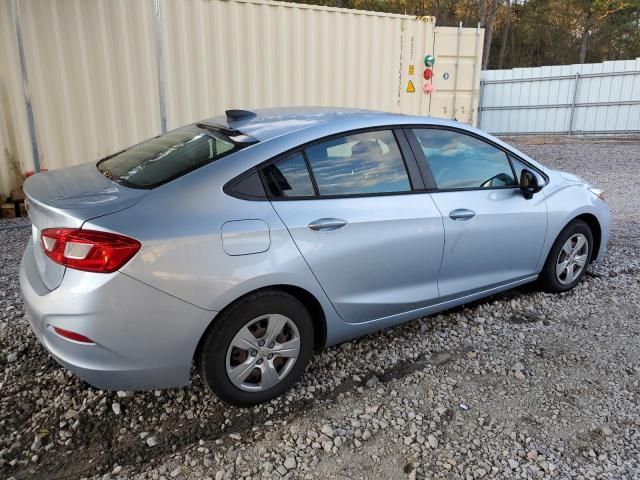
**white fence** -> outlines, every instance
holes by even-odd
[[[640,133],[640,59],[623,61],[613,61],[596,64],[570,65],[483,71],[481,75],[481,87],[479,127],[491,133],[499,135],[516,134],[587,134]]]

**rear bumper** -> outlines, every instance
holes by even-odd
[[[215,313],[201,309],[157,290],[122,273],[104,274],[88,273],[68,269],[60,286],[56,290],[49,291],[41,280],[35,265],[33,246],[30,241],[23,256],[20,272],[20,282],[25,305],[25,311],[34,332],[40,342],[58,362],[95,387],[112,390],[137,390],[183,386],[188,384],[192,359],[198,342]],[[53,326],[78,333],[92,339],[95,343],[85,344],[66,339],[54,332]]]

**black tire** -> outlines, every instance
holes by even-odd
[[[303,304],[295,297],[285,292],[277,290],[267,290],[252,294],[241,299],[223,311],[208,330],[201,346],[197,360],[197,365],[200,375],[208,389],[222,400],[235,406],[246,407],[269,401],[287,391],[302,375],[313,353],[314,341],[314,330],[311,316]],[[279,314],[289,318],[297,327],[300,339],[300,347],[298,356],[287,374],[273,387],[259,391],[246,391],[233,384],[227,373],[227,353],[230,345],[236,334],[251,321],[266,314]]]
[[[573,220],[560,232],[549,253],[542,271],[539,277],[539,283],[542,289],[547,292],[556,293],[567,291],[575,287],[583,277],[590,262],[591,262],[594,242],[593,235],[589,226],[583,220]],[[574,280],[569,283],[562,283],[558,278],[556,271],[556,265],[560,255],[563,246],[570,238],[577,234],[581,234],[586,237],[588,244],[588,250],[586,263]]]

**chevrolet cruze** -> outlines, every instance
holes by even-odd
[[[38,339],[57,361],[99,389],[135,390],[188,385],[194,363],[208,388],[229,403],[245,406],[263,402],[283,393],[301,376],[314,350],[534,281],[550,293],[569,290],[579,282],[590,262],[603,258],[610,228],[610,214],[602,191],[567,173],[551,170],[498,139],[466,125],[437,119],[358,110],[312,109],[229,110],[221,116],[173,130],[96,162],[34,175],[25,184],[33,235],[23,256],[20,278],[28,318]]]

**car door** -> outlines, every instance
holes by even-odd
[[[289,230],[297,246],[339,314],[347,322],[356,323],[380,319],[424,307],[438,299],[437,278],[442,256],[444,233],[441,216],[430,195],[425,193],[417,166],[402,132],[389,129],[340,135],[309,146],[263,167],[261,173],[274,208]],[[407,146],[403,151],[412,158],[404,158],[398,141]]]
[[[532,168],[497,146],[480,137],[460,131],[443,128],[419,128],[406,133],[428,179],[424,181],[435,186],[432,197],[443,217],[445,233],[445,245],[438,283],[440,295],[444,299],[503,285],[535,275],[545,238],[547,226],[547,210],[544,194],[539,193],[526,200],[518,187],[517,174],[523,167]]]

